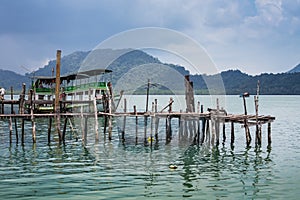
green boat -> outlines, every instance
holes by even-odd
[[[95,70],[83,71],[76,73],[65,75],[60,77],[60,93],[59,95],[61,107],[61,112],[77,112],[90,106],[92,101],[96,100],[96,103],[98,111],[105,112],[107,111],[108,103],[108,99],[113,97],[112,93],[111,84],[110,82],[104,79],[102,75],[107,73],[111,73],[111,70],[101,69],[97,69]],[[52,76],[37,76],[33,78],[32,91],[33,89],[33,99],[38,100],[34,105],[34,112],[39,113],[52,113],[54,110],[55,88],[56,82],[56,77]]]

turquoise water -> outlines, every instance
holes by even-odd
[[[26,130],[25,145],[9,143],[9,131],[7,121],[0,121],[0,194],[2,199],[35,199],[39,198],[54,199],[168,199],[282,199],[298,199],[300,192],[300,151],[298,146],[300,142],[300,126],[299,122],[300,112],[300,96],[260,96],[260,114],[270,114],[276,117],[276,121],[272,125],[272,147],[267,149],[266,125],[263,126],[263,145],[256,148],[253,141],[250,148],[246,148],[243,128],[238,125],[235,126],[236,139],[234,149],[230,145],[230,125],[226,126],[227,136],[227,141],[218,147],[213,147],[206,144],[201,146],[191,145],[189,141],[182,141],[178,139],[177,121],[173,120],[173,140],[167,145],[164,140],[164,123],[160,127],[158,144],[143,144],[143,126],[139,130],[139,140],[137,144],[134,139],[135,135],[132,130],[136,130],[132,120],[128,118],[124,144],[119,139],[117,128],[121,126],[119,121],[114,121],[113,140],[109,141],[103,134],[101,125],[104,121],[100,120],[100,142],[94,143],[93,121],[90,121],[90,127],[86,146],[82,145],[80,131],[74,133],[68,128],[65,144],[59,144],[55,132],[53,131],[51,144],[47,145],[47,120],[40,120],[37,126],[37,143],[33,146],[31,136],[31,122],[26,122]],[[243,113],[242,100],[236,96],[228,96],[220,101],[229,113]],[[128,98],[128,108],[132,108],[134,104],[143,111],[145,105],[144,98],[137,96]],[[205,109],[215,104],[215,97],[205,96],[197,96],[195,100],[203,102]],[[151,96],[150,100],[158,99],[160,109],[167,105],[169,96]],[[175,97],[174,110],[179,110],[184,97]],[[254,113],[253,99],[251,96],[247,101],[248,113]],[[178,165],[177,169],[169,169],[170,164]],[[254,126],[251,131],[254,139]],[[142,120],[138,124],[143,125]],[[75,126],[80,123],[76,122]]]

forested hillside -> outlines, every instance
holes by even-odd
[[[209,94],[205,80],[212,84],[217,78],[221,76],[226,90],[226,94],[239,94],[245,92],[252,94],[256,93],[256,89],[257,81],[260,80],[260,94],[281,94],[300,95],[300,72],[296,72],[296,67],[292,73],[269,74],[265,73],[259,75],[253,76],[244,73],[238,70],[228,70],[216,75],[191,75],[191,79],[194,83],[195,94]],[[186,75],[190,73],[182,66],[171,64],[166,64],[162,63],[156,58],[140,50],[133,50],[125,53],[114,60],[106,67],[114,72],[109,77],[114,85],[118,80],[126,74],[128,77],[128,71],[137,69],[135,67],[152,64],[155,65],[160,65],[164,68],[164,73],[168,73],[165,69],[169,68],[181,75],[183,80],[185,74]],[[30,77],[41,75],[46,76],[52,76],[52,70],[55,69],[56,64],[56,60],[51,60],[48,64],[35,72],[24,76],[7,70],[0,70],[0,87],[5,87],[6,89],[12,86],[19,91],[23,82],[30,85],[31,81]],[[85,52],[79,51],[62,57],[61,64],[61,74],[67,74],[77,72],[82,66],[83,61],[86,59],[90,52]],[[166,83],[182,84],[179,79],[171,74],[166,74],[166,76],[162,76],[164,80],[161,81],[162,84],[151,90],[153,93],[164,94],[171,92],[163,85]],[[117,50],[106,49],[98,52],[103,56],[104,55],[116,53]],[[147,77],[142,77],[143,72],[138,75],[135,75],[132,79],[140,80],[141,79],[147,81]],[[141,88],[135,93],[144,93],[145,89]],[[159,71],[153,69],[153,73],[159,73]]]

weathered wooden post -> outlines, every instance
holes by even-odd
[[[271,138],[271,122],[268,122],[268,146],[270,146],[272,141]]]
[[[258,105],[259,97],[259,81],[258,79],[257,86],[257,94],[258,95],[254,96],[255,107],[256,115],[256,134],[255,143],[259,145],[261,145],[261,130],[260,126],[261,126],[258,121],[258,111],[259,103]]]
[[[216,146],[220,145],[219,144],[220,132],[220,111],[219,104],[219,100],[217,97],[216,102],[217,106],[216,117],[215,123],[216,135]]]
[[[171,117],[169,114],[166,119],[166,143],[169,143],[171,140],[171,131],[172,133],[171,126]]]
[[[206,127],[206,140],[209,145],[210,142],[210,126],[211,120],[207,120]]]
[[[3,102],[3,100],[1,100],[1,102],[0,107],[1,105],[0,110],[0,114],[4,114],[4,111],[2,109],[4,105]]]
[[[195,136],[194,140],[195,140],[194,142],[198,144],[200,143],[200,116],[196,118],[196,120],[197,124],[195,128],[196,128],[195,134],[196,132]],[[197,114],[201,113],[200,112],[200,101],[198,101],[197,104]]]
[[[80,113],[80,122],[82,134],[82,143],[85,144],[85,140],[84,142],[85,138],[85,134],[84,121],[83,110],[83,106],[81,106]]]
[[[193,82],[190,81],[190,79],[189,75],[186,75],[185,78],[185,95],[187,110],[187,112],[195,112],[194,97],[193,86]]]
[[[226,139],[226,135],[225,130],[226,132],[225,122],[222,123],[223,131],[223,139],[222,143],[224,146]]]
[[[158,133],[159,119],[158,117],[155,117],[155,139],[157,143],[158,141]],[[154,112],[157,113],[158,112],[158,108],[157,99],[155,99],[154,104]]]
[[[19,104],[19,112],[20,114],[24,114],[25,110],[25,97],[26,85],[24,82],[22,85],[22,90],[20,95]]]
[[[251,142],[251,138],[250,131],[248,125],[247,115],[246,100],[246,99],[244,98],[249,97],[249,93],[247,92],[242,95],[243,99],[244,107],[244,115],[245,113],[244,120],[244,125],[246,138],[246,142],[247,146],[249,146]]]
[[[150,79],[148,79],[147,87],[146,100],[146,106],[145,110],[147,110],[144,112],[148,112],[148,109],[149,97],[150,83]]]
[[[146,105],[145,109],[144,122],[144,143],[147,144],[147,131],[148,115],[147,117],[148,113],[147,114],[148,110],[149,97],[150,85],[150,79],[148,79],[146,94]]]
[[[150,143],[152,147],[153,137],[153,125],[155,118],[155,112],[154,114],[155,107],[154,109],[155,105],[154,107],[154,102],[152,102],[152,113],[150,121],[151,120],[150,124],[151,122],[150,127]]]
[[[33,91],[34,90],[30,89],[30,111],[31,115],[32,129],[32,137],[33,143],[36,143],[36,127],[34,119],[33,110],[33,100],[32,102],[33,96]]]
[[[203,116],[201,120],[202,122],[202,126],[201,135],[201,139],[200,143],[203,144],[204,143],[205,135],[205,130],[206,118],[204,117]],[[200,108],[200,113],[203,113],[204,111],[204,107],[202,104]]]
[[[201,139],[200,143],[203,144],[205,139],[205,127],[207,122],[205,121],[207,121],[205,117],[203,117],[202,120],[202,126],[201,135]]]
[[[122,136],[121,136],[123,143],[125,140],[125,136],[126,122],[126,116],[125,115],[127,111],[127,101],[125,97],[124,99],[124,114],[123,121]]]
[[[10,145],[12,142],[12,130],[13,132],[12,123],[12,119],[10,116],[9,121],[9,130],[10,130],[9,135]]]
[[[98,112],[96,98],[94,98],[93,101],[94,107],[94,111],[95,125],[95,140],[96,142],[99,141],[99,137],[98,124]]]
[[[57,50],[56,59],[56,79],[55,96],[55,105],[56,121],[56,128],[59,138],[60,143],[62,140],[62,135],[60,129],[60,105],[59,101],[60,91],[60,84],[61,84],[60,80],[60,76],[61,58],[61,50]]]
[[[25,137],[24,124],[24,118],[22,118],[21,124],[21,128],[22,132],[21,130],[22,134],[21,139],[22,145],[23,145],[25,141]]]
[[[135,140],[136,138],[136,145],[138,141],[138,118],[136,109],[136,105],[133,106],[135,117],[135,131],[136,135]]]
[[[231,146],[235,145],[234,144],[235,137],[234,132],[234,123],[232,120],[231,125]]]
[[[215,144],[216,132],[216,122],[215,118],[212,117],[211,120],[211,145],[213,146]]]
[[[109,119],[108,124],[109,125],[108,128],[109,136],[109,140],[112,140],[112,114],[111,116],[112,112],[112,101],[111,97],[109,97],[108,102],[109,115]]]
[[[85,119],[84,122],[84,145],[88,144],[87,143],[87,139],[88,125],[88,117],[86,116],[83,118]]]
[[[13,87],[10,87],[11,93],[11,100],[13,100]],[[13,104],[11,104],[11,114],[13,114],[14,113]]]

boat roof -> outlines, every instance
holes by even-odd
[[[101,69],[93,69],[95,70],[82,71],[75,73],[64,75],[60,76],[60,78],[61,82],[66,80],[67,81],[78,79],[83,79],[88,78],[94,76],[101,75],[99,74],[111,73],[112,71],[113,70]],[[36,77],[32,77],[36,80],[38,80],[46,83],[50,83],[55,82],[56,78],[55,76],[34,76]]]

